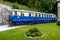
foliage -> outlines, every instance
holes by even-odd
[[[36,33],[32,33],[31,36],[34,37],[36,36]]]
[[[29,32],[34,33],[35,32],[39,32],[38,28],[34,27],[30,29]]]
[[[37,9],[42,12],[50,12],[51,10],[51,4],[55,4],[56,2],[56,0],[4,0],[6,1],[13,2],[17,2],[17,3],[25,5],[31,8],[33,8]]]
[[[41,36],[42,34],[43,33],[39,32],[38,28],[34,27],[32,28],[27,32],[26,33],[27,36],[35,37],[36,36]]]
[[[3,1],[13,2],[17,2],[17,0],[5,0]]]
[[[14,9],[19,9],[19,5],[16,3],[14,3],[13,6]]]
[[[60,26],[60,21],[59,22],[58,20],[57,25]]]

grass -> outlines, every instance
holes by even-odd
[[[0,32],[0,40],[60,40],[60,27],[55,24],[57,23],[48,23],[46,24],[38,24],[30,25],[20,28],[18,28],[6,31],[2,32]],[[43,32],[45,36],[42,38],[43,37],[39,38],[34,38],[36,39],[32,38],[33,39],[27,38],[24,36],[25,32],[27,32],[30,28],[34,27],[34,26],[38,28],[39,30],[39,31]]]

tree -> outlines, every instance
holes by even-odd
[[[56,0],[7,0],[5,1],[14,2],[18,2],[16,3],[21,4],[27,6],[31,8],[33,8],[37,9],[42,12],[50,12],[51,10],[51,4],[55,4],[56,2]]]

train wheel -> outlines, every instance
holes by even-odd
[[[17,23],[16,21],[15,25],[19,24]]]
[[[19,22],[16,23],[19,25]]]
[[[50,22],[51,24],[51,21]]]
[[[14,25],[16,25],[16,22],[14,22]]]
[[[14,26],[15,22],[12,22],[12,26]]]
[[[33,23],[34,22],[30,22],[29,25],[32,25]]]
[[[9,23],[9,26],[12,26],[13,25],[11,20]]]
[[[22,24],[23,26],[23,21]]]

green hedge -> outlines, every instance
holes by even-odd
[[[60,21],[59,22],[58,20],[57,25],[60,26]]]

